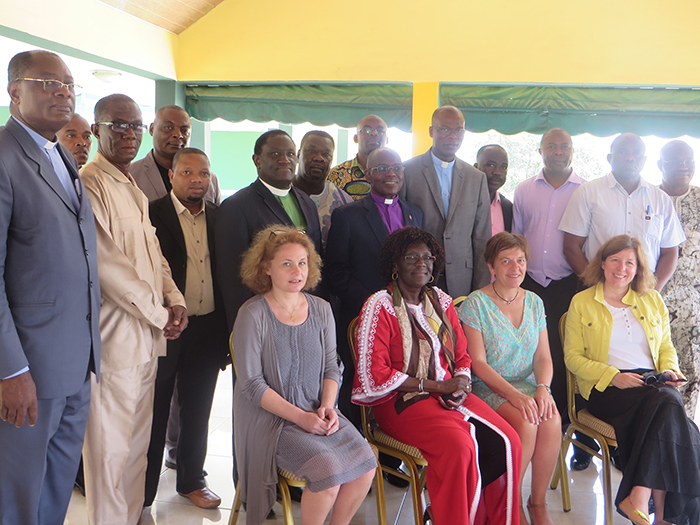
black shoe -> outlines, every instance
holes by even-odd
[[[618,470],[622,472],[622,467],[619,453],[619,449],[616,447],[610,447],[610,454],[612,463],[614,467]]]
[[[303,489],[299,487],[294,487],[290,486],[289,489],[291,500],[298,502],[301,502],[302,492],[303,494]]]
[[[275,519],[276,517],[276,515],[274,509],[270,509],[270,510],[266,518],[266,520]]]
[[[177,466],[176,462],[168,459],[166,459],[164,463],[165,467],[166,467],[170,469],[177,470]]]
[[[78,490],[83,497],[85,497],[85,489],[84,485],[80,481],[76,479],[74,483],[74,490]]]
[[[396,487],[401,488],[405,488],[409,486],[410,482],[406,480],[388,472],[383,472],[384,479],[390,484]]]
[[[578,471],[582,471],[587,469],[590,465],[592,456],[586,452],[580,449],[575,448],[574,454],[570,461],[570,466],[572,470]]]

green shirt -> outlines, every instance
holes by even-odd
[[[307,224],[296,197],[291,189],[290,191],[285,197],[275,196],[275,197],[283,207],[297,229],[306,229]]]

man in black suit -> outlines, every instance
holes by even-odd
[[[297,149],[291,137],[284,130],[276,129],[264,133],[256,141],[252,158],[257,168],[258,178],[255,182],[226,199],[219,208],[219,218],[216,233],[218,280],[223,297],[229,331],[233,327],[239,307],[254,294],[243,285],[239,273],[242,256],[248,248],[257,232],[271,224],[294,226],[305,231],[321,255],[321,233],[316,205],[304,192],[292,186],[297,164]]]
[[[498,191],[506,182],[508,167],[508,156],[506,150],[498,144],[492,144],[481,147],[477,153],[477,161],[473,166],[486,174],[491,206],[491,214],[492,236],[503,231],[511,232],[513,215],[513,203]]]
[[[176,491],[203,508],[215,508],[222,500],[208,488],[203,476],[203,469],[207,448],[208,421],[219,369],[225,368],[228,351],[228,335],[221,297],[217,294],[214,279],[214,232],[217,216],[217,206],[205,200],[211,175],[209,161],[205,153],[195,148],[183,148],[175,154],[169,176],[173,191],[149,204],[150,217],[160,243],[162,251],[170,266],[173,279],[184,295],[188,307],[189,325],[178,340],[168,341],[168,355],[159,358],[154,402],[153,423],[148,453],[145,496],[145,506],[150,506],[155,498],[162,463],[171,396],[177,379],[180,429],[177,453],[177,476]]]
[[[359,429],[361,425],[359,406],[352,404],[350,400],[355,368],[346,336],[348,327],[353,318],[359,315],[361,308],[368,296],[388,285],[379,275],[378,264],[381,245],[388,235],[397,229],[407,226],[423,227],[423,214],[420,207],[397,198],[403,183],[404,168],[398,153],[388,148],[379,148],[369,155],[367,165],[370,182],[370,194],[359,200],[333,210],[326,248],[324,280],[328,288],[337,299],[335,313],[337,329],[338,351],[345,368],[339,398],[339,408]]]

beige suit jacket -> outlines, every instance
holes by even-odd
[[[166,353],[166,341],[162,332],[168,320],[168,312],[165,306],[185,305],[185,300],[172,279],[168,262],[163,256],[148,213],[148,201],[131,176],[127,177],[98,152],[92,161],[83,167],[80,174],[93,207],[97,234],[97,257],[101,291],[100,331],[102,339],[102,353],[101,364],[103,372],[112,372],[140,365]]]

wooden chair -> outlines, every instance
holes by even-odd
[[[278,468],[278,483],[279,493],[277,501],[282,506],[285,525],[294,525],[294,520],[292,512],[292,502],[289,487],[306,488],[306,481],[283,469]],[[382,467],[379,464],[375,473],[375,490],[378,519],[378,525],[387,525],[386,518],[385,498]],[[234,502],[229,521],[229,525],[236,525],[240,512],[242,502],[240,496],[240,480],[236,487]],[[233,350],[233,333],[230,334],[229,343],[232,365],[237,376],[237,370]],[[378,460],[378,449],[370,443],[370,446]]]
[[[399,470],[384,466],[384,470],[402,479],[409,481],[412,495],[414,516],[416,525],[423,525],[423,518],[424,510],[422,498],[422,492],[425,487],[425,478],[426,472],[425,468],[419,473],[418,466],[427,467],[427,462],[418,449],[397,440],[385,433],[378,425],[374,419],[371,407],[361,406],[362,427],[365,437],[369,443],[377,448],[380,452],[399,459],[405,464],[409,471],[408,475]],[[357,357],[355,351],[355,337],[357,329],[358,320],[357,316],[350,324],[348,328],[348,341],[355,365]]]
[[[565,463],[565,459],[570,443],[580,448],[602,460],[603,472],[603,490],[605,509],[604,525],[613,525],[613,508],[614,498],[612,492],[610,446],[617,446],[614,428],[609,424],[595,417],[586,409],[576,412],[575,397],[579,392],[576,376],[567,369],[567,402],[569,418],[571,422],[563,438],[559,460],[560,468],[555,471],[550,488],[555,489],[561,478],[562,484],[563,511],[567,512],[571,510],[568,471]],[[580,432],[596,440],[600,447],[600,453],[573,439],[574,432]],[[564,313],[559,322],[559,329],[562,346],[564,348],[566,318],[568,314]]]

